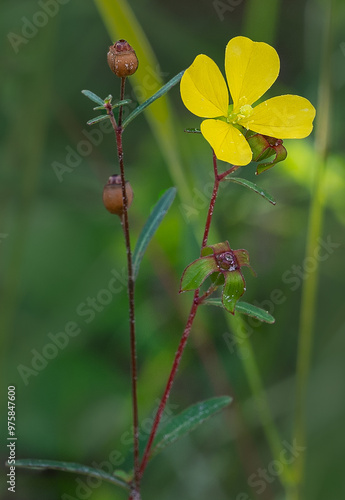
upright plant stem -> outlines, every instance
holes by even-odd
[[[325,28],[317,111],[317,124],[315,142],[315,147],[318,154],[314,182],[312,199],[309,216],[309,225],[307,237],[305,260],[312,259],[316,267],[314,271],[303,284],[299,330],[299,340],[297,360],[297,380],[294,429],[294,436],[299,446],[306,447],[307,443],[306,436],[306,428],[307,388],[311,363],[315,318],[316,300],[319,272],[319,263],[315,256],[315,251],[319,246],[319,239],[322,232],[323,214],[324,205],[323,200],[324,177],[327,154],[330,117],[330,84],[331,38],[332,0],[327,5],[327,13],[325,17]],[[291,498],[298,500],[303,498],[303,488],[306,453],[302,452],[297,460],[295,468],[297,487]]]
[[[150,452],[167,402],[169,397],[174,380],[193,324],[198,308],[201,303],[199,297],[200,289],[197,289],[194,294],[192,306],[188,317],[187,322],[176,353],[166,387],[159,405],[150,434],[141,463],[139,477],[141,478],[147,465],[150,456]],[[202,244],[203,249],[207,244],[208,236],[211,224],[219,187],[219,179],[217,167],[217,159],[213,151],[214,183],[214,187],[208,211]]]
[[[121,101],[124,100],[125,90],[125,86],[126,78],[122,76],[121,80],[120,99]],[[123,106],[120,106],[119,112],[118,125],[120,127],[122,126],[123,108]]]
[[[130,239],[128,215],[128,202],[125,187],[125,181],[123,160],[122,139],[122,130],[120,129],[117,133],[118,154],[121,174],[122,194],[124,202],[124,209],[121,221],[125,239],[127,254],[128,280],[129,310],[130,341],[131,361],[132,396],[133,412],[134,451],[134,466],[136,486],[139,486],[138,478],[139,464],[139,433],[138,414],[137,391],[137,363],[136,348],[135,325],[135,305],[134,294],[135,284],[133,276],[133,271],[131,245]]]
[[[147,465],[149,458],[153,442],[155,437],[168,399],[185,347],[189,336],[199,303],[198,300],[199,290],[196,290],[194,294],[193,302],[187,322],[177,350],[170,374],[168,380],[164,393],[157,411],[146,448],[143,457],[140,468],[140,478],[141,478]]]
[[[134,450],[134,489],[131,498],[140,500],[139,457],[139,424],[137,394],[137,363],[136,346],[135,323],[135,300],[134,296],[135,290],[135,283],[133,273],[133,268],[128,213],[128,200],[126,190],[126,185],[123,155],[122,132],[123,134],[122,123],[123,110],[121,105],[119,112],[118,124],[117,125],[110,105],[107,110],[116,135],[117,152],[120,169],[123,204],[123,213],[121,217],[121,223],[124,235],[127,254],[128,282],[129,312],[130,343],[131,363],[132,398],[133,418]],[[125,86],[125,78],[121,78],[121,83],[120,100],[124,100]]]
[[[214,185],[209,208],[206,221],[204,234],[203,238],[202,247],[203,249],[207,244],[208,237],[211,223],[214,209],[215,203],[217,197],[219,186],[219,179],[217,165],[217,159],[215,154],[213,150],[213,155],[214,181]]]

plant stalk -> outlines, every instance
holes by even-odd
[[[198,302],[199,290],[196,290],[194,294],[193,302],[187,322],[176,353],[166,387],[156,414],[147,445],[141,462],[140,471],[140,478],[141,478],[147,465],[150,456],[150,452],[164,411],[179,365],[186,345],[192,326],[199,304]]]
[[[129,225],[128,210],[128,200],[126,190],[125,167],[124,169],[122,134],[123,132],[122,126],[123,108],[121,105],[119,109],[118,125],[110,105],[106,108],[116,135],[117,152],[120,169],[123,206],[123,213],[121,217],[121,225],[123,230],[127,256],[128,282],[129,314],[130,344],[131,370],[132,396],[133,427],[134,445],[134,481],[133,488],[130,499],[140,500],[140,486],[139,469],[140,465],[139,458],[139,422],[138,411],[137,388],[137,362],[136,345],[135,322],[135,283],[134,279]],[[124,100],[125,86],[125,78],[121,78],[120,100]]]
[[[170,394],[171,390],[187,341],[199,306],[203,302],[199,300],[200,288],[195,291],[192,305],[183,334],[180,341],[173,363],[166,387],[156,414],[154,421],[141,463],[139,477],[141,479],[150,457],[150,454],[155,437],[167,402]],[[212,195],[209,206],[201,249],[207,245],[208,236],[213,216],[214,208],[218,193],[220,182],[218,176],[217,163],[217,159],[213,151],[214,182],[214,186]]]
[[[303,283],[299,329],[299,340],[297,358],[297,375],[294,432],[294,437],[299,446],[307,447],[306,430],[306,418],[309,374],[310,372],[315,324],[317,292],[319,277],[319,262],[315,257],[315,252],[319,246],[319,239],[322,233],[324,205],[324,179],[328,150],[330,119],[331,95],[331,84],[330,80],[331,70],[330,63],[331,59],[332,9],[332,0],[326,6],[323,51],[321,63],[319,91],[318,96],[318,113],[315,140],[315,147],[318,156],[316,166],[311,204],[309,215],[309,224],[307,236],[305,260],[312,259],[315,263],[316,268]],[[292,499],[299,500],[303,498],[303,488],[306,453],[304,452],[298,458],[295,465],[297,492]]]
[[[202,244],[202,250],[207,244],[207,242],[210,228],[214,209],[219,187],[219,182],[217,164],[217,160],[214,150],[213,153],[213,157],[214,179],[214,185],[207,216],[204,233]]]

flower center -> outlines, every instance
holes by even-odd
[[[240,107],[238,112],[234,112],[233,109],[233,105],[229,106],[228,115],[226,121],[229,123],[235,124],[240,122],[240,120],[247,119],[252,114],[253,110],[252,106],[247,104],[244,105]]]
[[[215,255],[217,264],[218,266],[221,271],[233,271],[237,269],[238,269],[238,267],[236,259],[234,254],[231,250],[230,252],[225,252],[218,254]]]

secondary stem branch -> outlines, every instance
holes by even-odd
[[[180,341],[166,387],[157,411],[146,448],[143,457],[140,468],[140,478],[141,478],[148,462],[152,445],[158,429],[159,424],[161,420],[175,377],[188,339],[198,306],[198,300],[199,290],[195,290],[193,302],[187,322],[186,326]]]
[[[147,445],[146,446],[140,468],[139,478],[141,478],[147,465],[152,447],[167,401],[169,397],[174,380],[191,330],[198,308],[201,303],[199,300],[200,289],[197,289],[194,294],[193,302],[182,337],[176,353],[166,387],[156,414]],[[207,244],[208,236],[212,219],[220,182],[219,180],[217,166],[217,159],[213,151],[214,183],[214,187],[208,211],[202,245],[203,249]]]
[[[204,234],[202,244],[202,248],[204,248],[207,244],[210,227],[213,215],[214,209],[219,187],[219,178],[217,164],[217,159],[215,154],[213,150],[213,157],[214,179],[214,185],[212,194],[209,207],[208,213],[205,226]]]

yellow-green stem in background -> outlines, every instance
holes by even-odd
[[[330,115],[330,81],[332,2],[326,4],[324,40],[318,99],[315,144],[317,158],[315,166],[314,181],[310,211],[306,247],[305,261],[312,259],[317,269],[303,283],[299,329],[299,340],[297,360],[297,378],[295,411],[294,436],[298,446],[307,447],[306,432],[307,390],[311,361],[315,323],[319,269],[319,263],[314,257],[319,244],[319,239],[322,233],[322,229],[324,206],[324,180],[328,146]],[[299,486],[291,499],[303,500],[303,483],[306,455],[306,451],[297,458],[295,465],[296,481]]]

